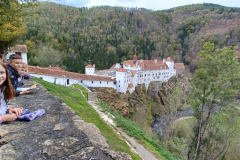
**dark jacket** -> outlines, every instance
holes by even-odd
[[[17,87],[23,87],[24,85],[23,80],[22,82],[22,78],[20,82],[19,80],[16,84]]]
[[[27,72],[26,75],[23,76],[22,79],[30,79],[30,76]]]
[[[11,82],[16,94],[16,96],[19,96],[20,95],[20,91],[15,90],[17,89],[18,79],[19,75],[17,71],[15,70],[8,64],[7,67],[11,80]]]
[[[21,77],[21,81],[19,80],[20,78],[18,78],[18,80],[16,84],[17,87],[23,87],[24,85],[23,81],[22,80],[25,79],[30,79],[30,76],[27,72],[27,74]]]

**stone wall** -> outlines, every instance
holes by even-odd
[[[44,109],[46,113],[42,116],[37,118],[30,122],[22,121],[17,121],[7,124],[0,125],[0,134],[4,135],[0,142],[0,159],[4,160],[7,159],[27,160],[36,159],[69,159],[67,160],[76,159],[82,159],[86,160],[89,159],[100,160],[123,159],[125,160],[132,159],[128,154],[111,150],[110,150],[105,138],[101,134],[98,128],[93,124],[84,122],[81,117],[77,116],[74,111],[65,104],[62,99],[50,94],[39,84],[31,80],[25,81],[25,86],[28,87],[35,83],[39,89],[37,92],[31,94],[19,96],[14,100],[12,100],[8,103],[15,106],[27,108],[32,112],[39,109]]]

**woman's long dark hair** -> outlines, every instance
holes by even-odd
[[[5,101],[9,99],[13,99],[15,96],[15,92],[11,83],[11,81],[9,73],[5,64],[1,61],[0,60],[0,65],[5,69],[6,75],[6,79],[1,86],[1,88],[5,87],[4,94],[4,99]]]

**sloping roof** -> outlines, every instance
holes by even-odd
[[[38,67],[34,66],[28,66],[29,72],[31,74],[45,75],[49,76],[60,77],[65,77],[73,79],[83,80],[96,81],[108,81],[116,82],[116,80],[115,79],[111,79],[111,77],[97,76],[93,75],[89,75],[77,73],[71,72],[66,71],[57,69],[57,70],[52,69],[53,67],[49,69],[49,67],[47,68]]]
[[[17,45],[14,47],[10,47],[10,51],[13,52],[19,52],[24,53],[28,53],[27,46],[25,45]]]
[[[128,85],[128,88],[132,88],[133,86],[132,82],[131,84],[130,82]]]
[[[169,57],[165,60],[168,62],[175,62]]]
[[[139,63],[137,64],[143,68],[143,70],[158,70],[169,69],[169,68],[165,62],[164,64],[162,60],[157,60],[156,64],[154,60],[138,60],[137,62]],[[134,67],[136,64],[133,63],[133,60],[128,60],[126,61],[125,61],[122,63],[126,66],[131,65],[129,66]]]
[[[51,69],[55,70],[66,71],[62,69],[63,68],[57,67],[46,67],[47,69]]]
[[[183,63],[175,63],[174,65],[175,69],[185,69],[185,67]]]
[[[114,68],[116,65],[115,64],[109,69],[114,69]]]
[[[92,65],[88,64],[85,68],[94,68]]]
[[[123,68],[121,68],[116,71],[118,72],[126,72],[128,71]]]

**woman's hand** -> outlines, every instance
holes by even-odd
[[[16,114],[12,113],[13,114],[9,114],[1,116],[2,120],[2,122],[8,121],[9,122],[15,121],[17,118]]]
[[[10,115],[13,114],[14,114],[18,117],[22,114],[23,110],[23,108],[9,108],[8,111]]]

